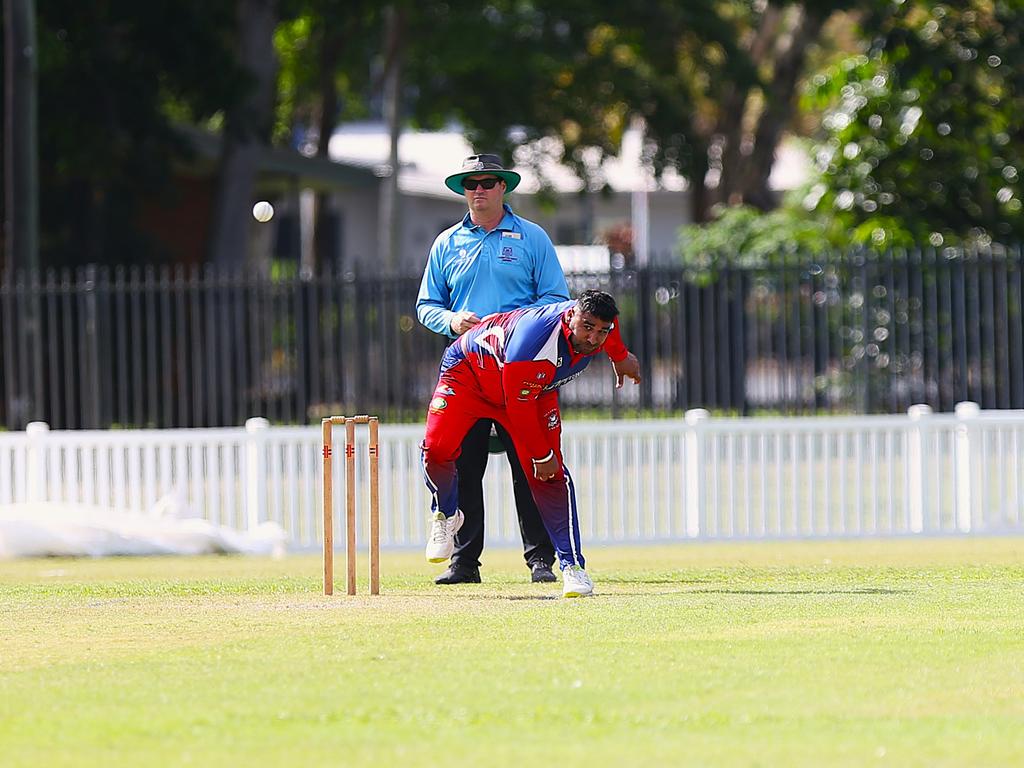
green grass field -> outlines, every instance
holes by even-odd
[[[7,766],[279,765],[308,766],[532,765],[1005,766],[1024,764],[1024,539],[679,545],[589,550],[589,566],[600,594],[590,599],[561,600],[560,585],[531,585],[515,551],[488,551],[483,584],[436,588],[430,580],[438,570],[416,553],[385,553],[381,597],[320,596],[319,557],[294,556],[278,561],[235,557],[17,561],[0,563],[0,764]],[[342,557],[337,572],[344,592]]]

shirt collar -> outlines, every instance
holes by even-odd
[[[516,217],[508,203],[503,203],[504,215],[498,226],[493,231],[512,231],[516,230]],[[478,229],[480,226],[473,223],[468,210],[463,219],[463,227],[472,230]]]
[[[568,322],[568,316],[571,308],[563,312],[561,318],[561,323],[562,335],[565,340],[570,359],[570,365],[574,365],[586,355],[582,353],[577,354],[574,349],[570,339],[571,333]]]

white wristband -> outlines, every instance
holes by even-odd
[[[554,456],[553,450],[550,450],[548,454],[544,458],[540,459],[531,459],[534,469],[539,464],[547,462],[551,460]]]

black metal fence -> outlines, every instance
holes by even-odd
[[[374,412],[390,420],[419,420],[432,389],[444,340],[420,327],[413,312],[419,278],[358,278],[328,271],[309,279],[222,273],[213,269],[96,268],[77,271],[6,275],[0,282],[0,424],[15,430],[36,419],[58,428],[235,425],[256,414],[285,423],[305,423],[329,413]],[[606,415],[680,411],[698,406],[740,413],[898,412],[917,402],[948,411],[960,400],[973,400],[988,408],[1024,408],[1024,271],[1019,250],[996,253],[930,251],[882,255],[855,253],[826,258],[790,258],[772,267],[723,262],[696,268],[626,270],[570,277],[571,288],[604,287],[618,297],[625,337],[646,371],[643,385],[614,390],[607,365],[592,365],[585,376],[562,391],[564,405]]]

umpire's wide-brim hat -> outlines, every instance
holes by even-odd
[[[493,154],[476,154],[468,157],[464,160],[460,171],[447,177],[444,182],[450,190],[461,196],[464,192],[462,184],[464,179],[472,175],[491,174],[502,179],[506,185],[506,193],[512,192],[521,180],[520,174],[504,168],[500,158]]]

